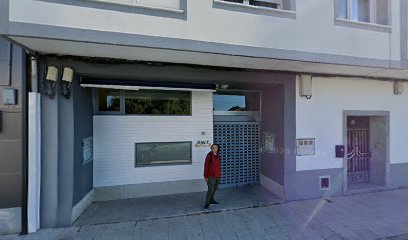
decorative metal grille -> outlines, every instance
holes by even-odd
[[[220,145],[221,150],[220,155],[222,159],[222,175],[220,183],[224,187],[234,187],[236,186],[259,182],[260,169],[259,156],[259,141],[260,124],[256,122],[252,123],[247,122],[243,123],[241,122],[233,123],[220,122],[218,123],[214,123],[214,142]]]
[[[370,178],[370,168],[369,163],[371,155],[369,149],[369,129],[353,129],[347,131],[347,143],[348,151],[347,155],[348,165],[348,183],[365,183],[369,182]]]

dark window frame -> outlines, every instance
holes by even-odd
[[[136,143],[134,144],[135,148],[134,153],[135,154],[134,159],[134,168],[157,167],[155,166],[171,166],[188,165],[192,165],[193,151],[193,146],[192,141],[168,141],[166,142],[142,142]],[[190,147],[189,146],[190,152],[190,161],[185,163],[172,163],[152,164],[137,164],[137,145],[140,144],[170,144],[173,143],[189,143]]]
[[[126,104],[125,99],[126,95],[125,92],[128,91],[139,91],[137,90],[133,90],[115,89],[120,91],[120,111],[100,111],[99,108],[98,90],[103,88],[96,88],[94,89],[93,90],[93,101],[94,115],[111,115],[132,116],[164,116],[168,117],[179,116],[192,116],[193,110],[193,100],[192,91],[184,91],[189,93],[190,101],[190,114],[126,114]],[[181,91],[183,90],[163,90],[165,91]],[[159,89],[156,90],[159,91],[164,91],[160,89]]]
[[[230,95],[235,93],[237,94],[241,94],[245,95],[247,93],[252,94],[250,93],[254,93],[258,95],[259,105],[259,109],[256,111],[231,111],[215,110],[215,106],[213,106],[213,114],[216,115],[261,115],[262,103],[262,92],[260,91],[246,90],[245,91],[241,90],[227,90],[225,91],[218,91],[218,92],[213,94],[213,105],[215,104],[214,97],[218,93],[218,95]]]

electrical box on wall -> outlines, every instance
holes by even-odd
[[[297,139],[296,142],[296,148],[297,156],[314,155],[315,155],[315,139],[313,138],[306,138],[304,139]]]
[[[74,72],[72,68],[67,67],[63,69],[63,75],[62,80],[66,82],[72,82],[73,78]]]
[[[403,83],[400,81],[395,81],[394,84],[394,94],[397,95],[401,95],[403,92]]]
[[[3,89],[3,101],[2,101],[4,105],[16,105],[17,103],[17,90],[15,89]]]
[[[299,94],[301,97],[305,97],[309,99],[312,97],[312,77],[311,75],[307,75],[303,74],[299,76]]]

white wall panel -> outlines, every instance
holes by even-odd
[[[297,138],[316,138],[316,155],[310,156],[297,156],[296,167],[297,171],[319,169],[342,168],[343,158],[335,158],[335,145],[343,145],[343,110],[359,110],[382,111],[390,111],[390,163],[408,163],[408,153],[406,150],[407,146],[408,126],[406,123],[408,118],[407,103],[408,105],[408,83],[404,83],[404,93],[401,95],[393,95],[393,82],[357,79],[327,78],[314,77],[313,80],[313,97],[309,100],[299,97],[297,92],[296,111],[296,131]],[[297,82],[297,91],[300,83]]]
[[[192,141],[194,146],[194,143],[199,140],[209,140],[211,143],[213,139],[213,123],[212,100],[212,93],[204,92],[192,92],[192,116],[128,116],[100,115],[94,116],[94,187],[111,186],[119,185],[181,180],[199,179],[203,178],[203,169],[204,159],[210,148],[205,147],[197,148],[193,146],[192,153],[192,165],[159,166],[135,168],[135,143],[144,142]],[[206,131],[206,135],[201,134]]]

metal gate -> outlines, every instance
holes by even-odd
[[[352,129],[347,131],[347,147],[348,151],[347,155],[348,179],[348,183],[365,183],[369,182],[370,178],[370,166],[369,166],[371,154],[369,148],[369,129]]]
[[[236,186],[259,182],[260,169],[259,156],[259,141],[260,124],[257,122],[214,122],[214,142],[220,145],[221,150],[220,155],[222,159],[222,175],[220,183],[224,187],[236,187]]]

